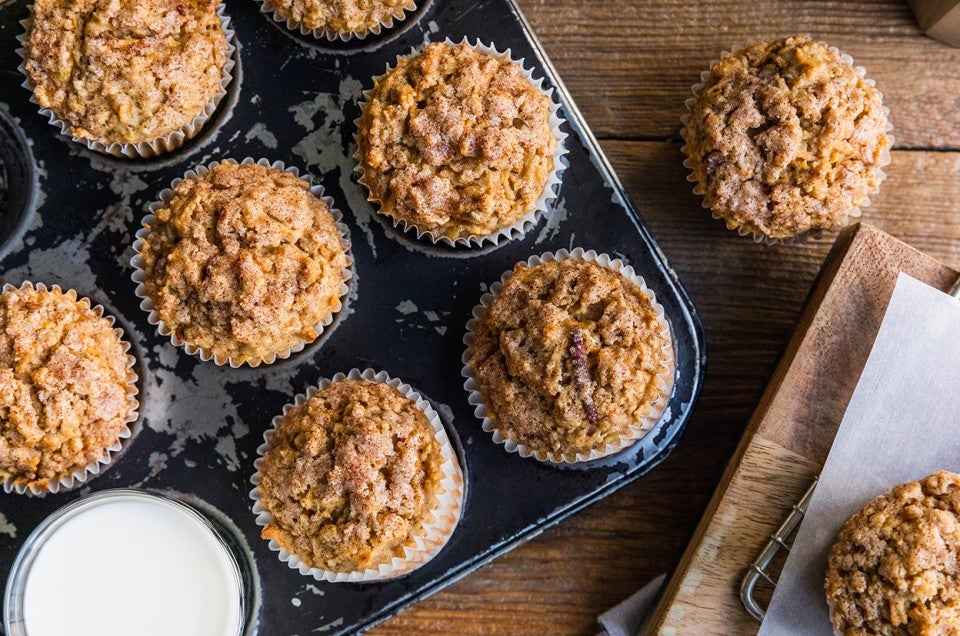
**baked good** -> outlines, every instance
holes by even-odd
[[[125,344],[109,319],[103,317],[85,301],[78,301],[75,292],[64,293],[57,288],[47,290],[27,285],[18,289],[9,287],[0,294],[0,479],[4,484],[43,490],[109,455],[108,449],[130,434],[128,423],[136,418],[136,376],[131,369]]]
[[[343,237],[327,204],[311,193],[309,183],[284,170],[252,163],[243,165],[228,162],[216,165],[201,175],[181,181],[158,210],[140,249],[145,292],[164,325],[179,340],[195,346],[219,362],[230,360],[233,364],[271,362],[275,356],[316,339],[321,329],[341,307],[349,261]]]
[[[709,208],[731,228],[779,240],[838,225],[879,188],[891,141],[881,93],[835,50],[806,36],[800,35],[769,42],[759,42],[738,50],[716,62],[693,100],[683,132],[688,163]]]
[[[430,422],[417,404],[391,385],[379,381],[340,379],[320,390],[280,418],[260,466],[260,505],[273,516],[261,535],[300,558],[308,567],[337,572],[353,572],[366,570],[405,556],[405,550],[426,534],[425,526],[433,522],[442,488],[442,451]]]
[[[394,19],[402,18],[406,11],[412,10],[416,6],[413,0],[264,0],[265,7],[290,24],[312,31],[320,31],[348,36],[357,35],[362,36],[382,26],[391,26]]]
[[[898,485],[889,492],[873,500],[848,520],[838,534],[829,554],[825,588],[832,622],[837,633],[848,635],[882,634],[886,636],[927,634],[960,635],[960,483],[960,475],[941,470],[921,480]]]
[[[221,91],[221,81],[227,58],[227,39],[217,9],[221,0],[119,0],[112,2],[93,0],[36,0],[31,6],[31,22],[25,43],[25,69],[38,104],[67,124],[73,137],[104,143],[134,144],[165,137],[192,123]]]
[[[515,223],[533,211],[555,166],[553,156],[557,143],[550,125],[552,100],[533,85],[516,62],[479,52],[467,44],[431,43],[421,54],[399,60],[395,68],[378,79],[363,106],[357,135],[360,182],[368,188],[370,200],[379,204],[380,213],[429,235],[433,240],[488,236]]]
[[[662,311],[639,285],[616,270],[590,260],[571,258],[544,262],[531,266],[521,263],[484,308],[474,324],[469,363],[493,427],[502,436],[551,461],[577,461],[618,451],[640,438],[658,419],[672,388],[672,342]]]

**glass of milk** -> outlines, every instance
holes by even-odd
[[[139,636],[240,636],[244,631],[245,591],[239,563],[217,529],[200,512],[176,499],[156,493],[132,489],[114,489],[80,499],[56,511],[30,534],[15,560],[5,589],[3,619],[7,636],[128,636],[135,633]]]

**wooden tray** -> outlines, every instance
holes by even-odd
[[[942,290],[950,289],[959,273],[868,224],[855,224],[841,233],[827,258],[795,332],[677,568],[669,582],[651,620],[649,632],[668,635],[689,633],[736,634],[755,632],[760,625],[744,609],[739,598],[739,584],[747,568],[822,467],[848,403],[873,344],[898,275],[901,271]]]

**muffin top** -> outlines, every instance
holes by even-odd
[[[693,174],[704,192],[706,204],[733,229],[738,227],[773,238],[787,238],[838,224],[878,188],[882,178],[881,161],[890,144],[881,93],[836,52],[804,35],[774,41],[754,43],[716,62],[693,103],[684,134]]]
[[[649,298],[634,282],[593,262],[568,260],[529,267],[521,263],[477,321],[470,363],[491,415],[503,436],[533,449],[555,454],[584,453],[601,449],[638,427],[642,419],[654,413],[654,403],[664,396],[665,387],[656,377],[669,369],[663,350],[669,346],[669,336]]]
[[[125,345],[109,320],[97,315],[86,302],[78,302],[73,292],[9,289],[0,294],[0,478],[30,487],[48,488],[50,484],[103,457],[128,427],[128,420],[134,407],[132,398],[134,374],[129,368]]]
[[[416,3],[412,0],[266,0],[267,6],[285,19],[312,30],[325,30],[343,34],[364,33],[392,19],[401,17],[405,11],[413,9]]]
[[[161,138],[192,122],[220,90],[221,74],[226,61],[227,39],[216,11],[220,0],[36,0],[31,6],[32,22],[26,43],[26,71],[34,86],[34,94],[39,106],[49,109],[69,125],[75,137],[106,143],[137,143]]]
[[[829,555],[825,586],[832,622],[838,633],[899,635],[918,634],[960,634],[960,475],[945,471],[939,471],[919,481],[898,485],[888,493],[873,500],[848,520],[839,533]]]
[[[327,203],[312,194],[308,183],[286,171],[255,164],[222,163],[201,176],[179,182],[168,204],[159,209],[141,248],[146,291],[161,319],[179,339],[197,346],[220,359],[227,358],[235,362],[256,362],[318,336],[317,326],[341,308],[341,286],[348,261],[341,236]]]
[[[550,127],[551,99],[532,85],[516,63],[475,51],[471,46],[431,43],[420,55],[400,60],[395,69],[378,79],[363,109],[358,132],[358,156],[363,173],[361,181],[369,189],[370,200],[379,203],[381,213],[427,231],[454,239],[489,235],[518,221],[534,208],[553,167],[553,155],[557,142]]]
[[[441,489],[441,450],[427,417],[413,402],[390,385],[371,381],[340,380],[324,388],[280,419],[260,469],[261,504],[273,515],[261,534],[302,559],[308,566],[338,572],[352,572],[371,568],[403,555],[403,548],[424,532],[424,525],[433,521],[432,513]]]

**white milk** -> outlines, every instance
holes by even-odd
[[[28,636],[136,636],[237,636],[242,616],[239,578],[225,548],[206,527],[183,510],[162,501],[105,499],[69,519],[51,535],[38,553],[25,581],[24,622]]]

